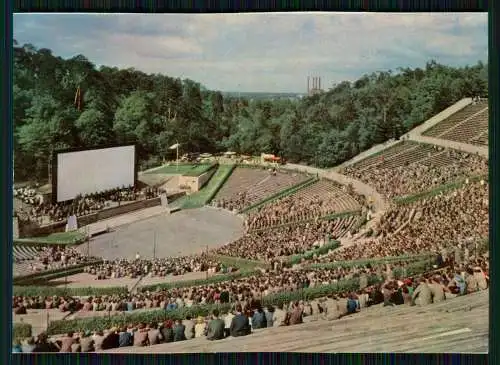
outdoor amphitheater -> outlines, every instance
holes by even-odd
[[[28,208],[38,199],[49,199],[37,190],[20,186],[14,198],[16,207],[25,207],[15,215],[13,312],[14,336],[21,340],[43,334],[48,347],[63,351],[135,353],[212,352],[248,351],[255,352],[488,352],[489,295],[488,101],[463,99],[399,138],[375,146],[332,170],[293,164],[268,163],[259,157],[244,160],[232,155],[219,157],[209,156],[200,164],[172,163],[137,173],[135,187],[114,191],[100,197],[77,198],[71,205],[54,204],[45,210]],[[213,338],[211,319],[216,315],[224,321],[224,339]],[[241,316],[247,316],[247,329],[235,329]],[[123,344],[124,333],[132,333],[130,343]]]

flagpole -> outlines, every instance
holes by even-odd
[[[178,170],[179,164],[179,144],[177,141],[176,152],[176,170]]]

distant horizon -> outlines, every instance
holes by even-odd
[[[194,80],[209,89],[224,92],[307,93],[307,76],[320,76],[324,90],[343,81],[353,81],[371,72],[394,70],[400,67],[421,68],[431,59],[446,66],[459,67],[476,64],[480,60],[488,60],[488,18],[486,13],[425,13],[405,14],[383,13],[269,13],[228,14],[23,14],[13,14],[13,37],[20,44],[33,44],[36,48],[48,48],[56,55],[65,59],[81,54],[95,64],[121,68],[134,68],[146,73],[160,73],[171,77]]]

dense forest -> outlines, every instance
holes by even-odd
[[[164,158],[171,158],[169,146],[177,142],[181,143],[183,152],[218,152],[230,150],[247,154],[273,153],[283,156],[290,161],[325,167],[337,165],[376,144],[400,135],[462,98],[475,95],[487,96],[487,65],[479,61],[477,65],[461,68],[448,67],[430,60],[423,69],[401,68],[395,71],[375,72],[354,82],[343,82],[320,94],[298,100],[250,100],[243,97],[224,97],[221,92],[208,90],[195,81],[175,78],[159,74],[147,74],[138,70],[102,66],[98,69],[82,54],[66,60],[56,56],[48,49],[38,49],[29,44],[21,46],[14,42],[13,114],[14,118],[14,161],[16,181],[47,178],[49,157],[54,149],[132,142],[136,142],[142,167],[158,164]]]

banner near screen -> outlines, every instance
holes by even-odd
[[[133,186],[135,182],[135,145],[129,145],[127,146],[111,147],[99,149],[95,149],[72,152],[61,152],[57,154],[57,202],[65,201],[73,199],[77,196],[106,191],[111,189],[125,187]]]

